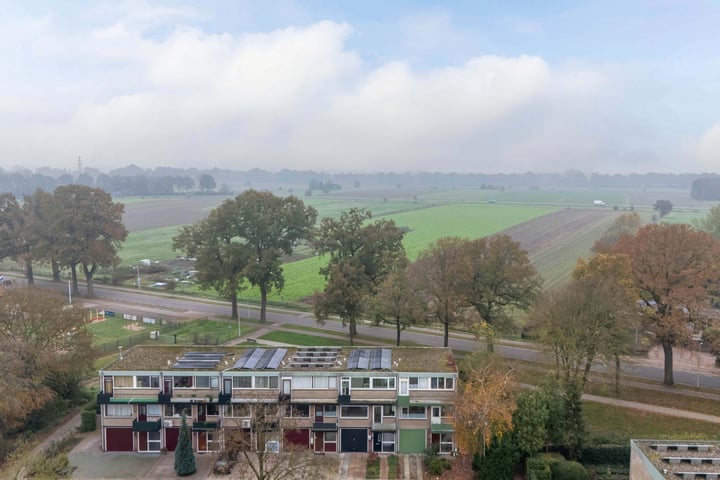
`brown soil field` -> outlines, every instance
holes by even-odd
[[[615,218],[625,212],[606,209],[565,209],[520,224],[500,232],[509,235],[527,251],[533,264],[545,280],[545,287],[553,287],[567,280],[579,257],[588,257],[591,253],[591,248],[595,240],[601,236]]]
[[[225,200],[233,197],[220,195],[193,195],[191,196],[175,196],[147,198],[142,201],[135,201],[125,204],[125,212],[123,218],[126,228],[130,231],[135,231],[156,228],[190,224],[207,216],[211,210],[219,205]],[[119,197],[116,201],[123,204],[123,199]]]

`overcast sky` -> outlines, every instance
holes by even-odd
[[[474,0],[446,2],[388,0],[308,1],[214,1],[180,2],[126,1],[0,1],[0,167],[9,171],[16,166],[76,168],[78,155],[85,166],[106,170],[127,165],[247,169],[313,169],[327,171],[561,172],[573,168],[586,173],[720,172],[720,1],[689,0]]]

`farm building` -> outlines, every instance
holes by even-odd
[[[720,480],[720,442],[677,441],[631,440],[631,447],[630,480],[663,480],[667,479],[700,480]]]
[[[457,369],[451,349],[431,347],[290,347],[286,348],[184,347],[174,346],[136,346],[99,371],[102,439],[102,451],[158,452],[164,449],[172,452],[177,444],[182,413],[186,415],[192,430],[193,449],[198,452],[222,451],[225,438],[245,438],[254,446],[259,412],[267,419],[268,405],[277,405],[273,427],[277,434],[274,444],[280,448],[289,443],[318,453],[337,452],[379,452],[420,453],[434,444],[442,454],[454,453],[455,445],[452,417],[457,381]]]

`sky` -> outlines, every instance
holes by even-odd
[[[132,164],[145,168],[161,167],[362,172],[542,173],[575,170],[585,173],[720,173],[720,0],[465,0],[439,2],[398,0],[312,0],[96,1],[0,1],[0,167],[4,170],[48,166],[73,169],[79,164],[105,171]]]

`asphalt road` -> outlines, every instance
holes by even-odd
[[[230,302],[212,301],[179,296],[173,296],[148,290],[138,291],[122,288],[111,288],[96,284],[95,289],[96,298],[91,300],[82,298],[82,302],[96,304],[104,308],[103,303],[122,306],[125,313],[141,313],[147,316],[170,317],[175,313],[179,317],[228,316],[230,312]],[[508,358],[526,361],[547,363],[549,360],[544,352],[522,346],[521,342],[496,344],[495,351]],[[674,372],[675,383],[692,386],[696,386],[699,378],[700,387],[720,390],[720,375],[703,372],[681,370],[676,364]],[[312,313],[287,310],[269,309],[266,316],[270,322],[311,327],[319,327]],[[414,329],[402,331],[402,340],[430,346],[443,346],[442,329]],[[663,382],[663,369],[656,366],[625,362],[621,367],[626,375]],[[358,325],[358,334],[363,335],[394,339],[396,330],[389,328],[381,328],[367,325]],[[449,343],[454,350],[474,351],[484,346],[472,338],[463,338],[456,336],[450,338]],[[328,321],[321,327],[329,332],[347,333],[347,328],[336,321]],[[240,305],[240,316],[259,319],[259,312],[256,308]],[[61,290],[67,296],[67,285],[61,286],[39,278],[37,285]]]

